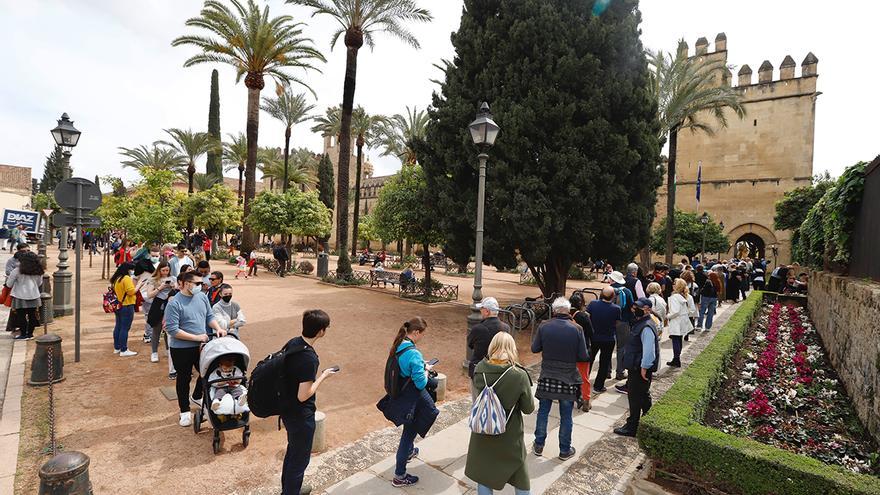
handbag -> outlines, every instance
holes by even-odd
[[[8,307],[11,307],[12,300],[11,293],[11,288],[10,288],[4,284],[2,290],[0,293],[0,303]]]

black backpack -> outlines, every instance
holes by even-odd
[[[717,297],[717,292],[712,281],[707,279],[700,291],[700,295],[703,297]]]
[[[389,356],[386,362],[384,377],[384,388],[389,397],[396,399],[405,385],[410,378],[402,379],[399,363],[399,357],[410,350],[415,349],[415,346],[410,346],[395,353]]]
[[[253,369],[248,387],[248,406],[251,412],[258,417],[265,418],[270,416],[279,415],[290,408],[294,403],[296,396],[291,397],[292,384],[285,380],[287,359],[296,354],[305,350],[308,346],[300,345],[294,345],[291,339],[281,350],[269,355],[257,364]]]

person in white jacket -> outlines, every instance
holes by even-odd
[[[689,334],[693,329],[690,319],[691,308],[688,304],[689,293],[686,282],[682,279],[678,278],[673,282],[673,293],[669,298],[667,315],[669,335],[672,342],[673,350],[674,355],[672,361],[665,363],[669,366],[674,367],[681,367],[680,358],[683,337]],[[690,304],[693,305],[692,299]]]
[[[239,337],[238,332],[241,327],[246,323],[246,318],[238,303],[232,300],[233,291],[231,286],[224,283],[221,287],[221,296],[219,301],[213,305],[212,310],[221,328],[225,330],[236,337]]]
[[[649,298],[652,302],[652,306],[651,311],[655,317],[659,320],[658,327],[661,331],[666,324],[667,316],[667,305],[662,296],[662,288],[658,282],[652,282],[647,285],[646,291]]]

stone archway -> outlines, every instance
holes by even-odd
[[[748,256],[754,258],[767,258],[767,254],[771,245],[778,244],[778,240],[775,234],[769,229],[761,225],[752,223],[747,223],[739,226],[729,231],[726,235],[731,241],[731,247],[727,254],[735,256],[737,253],[737,243],[742,242],[748,243],[749,251]]]
[[[762,259],[766,258],[765,253],[766,246],[764,240],[759,236],[751,232],[749,232],[739,237],[733,244],[733,253],[735,257],[741,258],[746,257],[754,259]],[[744,257],[739,254],[746,251],[744,249],[748,249],[748,250]]]

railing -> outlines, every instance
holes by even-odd
[[[360,281],[366,284],[370,284],[370,277],[369,273],[358,270],[352,270],[349,274],[344,280],[355,280]],[[326,279],[336,280],[340,280],[338,276],[336,270],[328,272]]]
[[[436,281],[432,281],[430,295],[426,295],[424,279],[415,282],[400,285],[398,289],[400,298],[424,299],[428,302],[438,302],[459,300],[459,286],[443,284]]]

